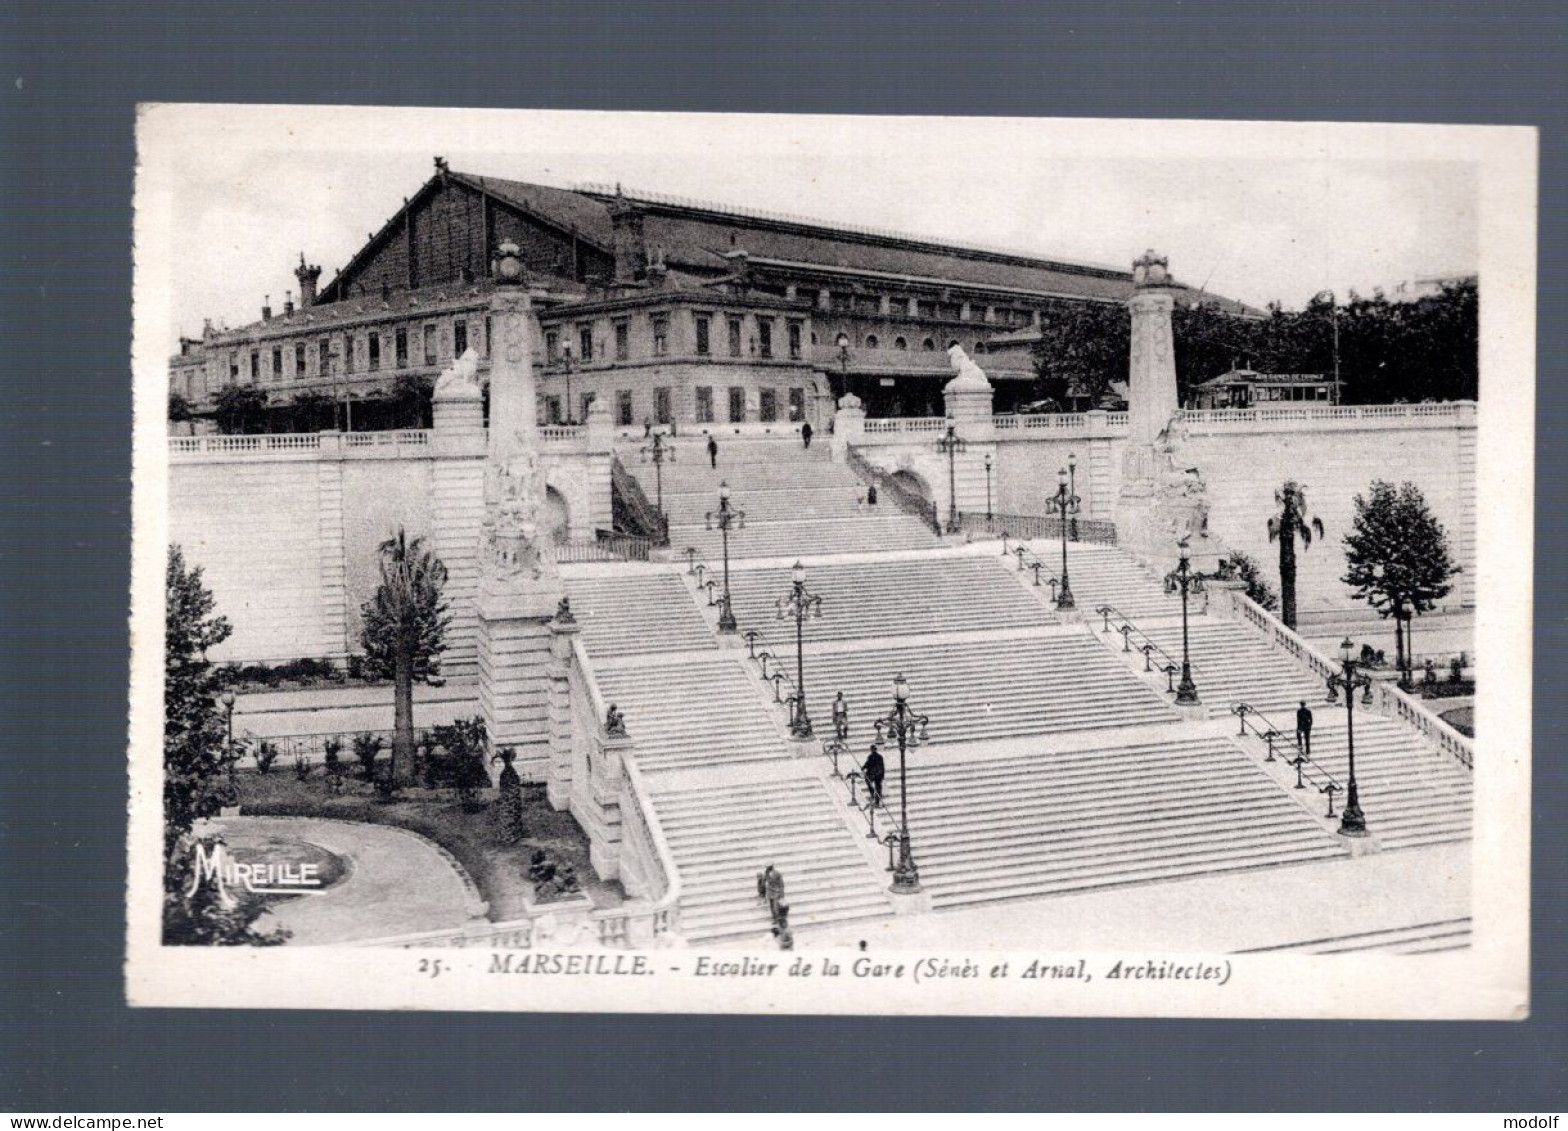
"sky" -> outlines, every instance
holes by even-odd
[[[143,171],[156,170],[170,235],[170,255],[169,334],[199,334],[204,317],[233,327],[258,319],[265,295],[280,309],[300,253],[324,268],[323,285],[433,172],[433,156],[443,155],[454,170],[568,187],[583,182],[623,183],[629,191],[644,190],[1124,269],[1147,247],[1166,254],[1179,280],[1261,307],[1276,299],[1293,310],[1323,290],[1368,292],[1419,277],[1477,272],[1479,171],[1462,128],[1239,123],[424,110],[362,108],[173,106],[144,109],[140,141]]]

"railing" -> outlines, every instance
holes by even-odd
[[[216,454],[313,451],[319,448],[320,438],[318,433],[226,435],[211,435],[169,438],[170,452],[174,454]]]
[[[928,500],[900,482],[893,476],[874,466],[852,447],[847,447],[846,452],[846,463],[864,482],[875,485],[879,491],[887,495],[899,509],[929,524],[932,530],[939,535],[942,531],[938,506],[934,501]]]
[[[362,948],[467,948],[505,950],[532,949],[535,932],[535,921],[532,917],[501,922],[469,924],[459,927],[387,937],[350,941],[343,945]]]
[[[566,425],[552,424],[539,426],[539,434],[542,441],[553,443],[575,443],[587,435],[587,428],[582,425]]]
[[[1174,676],[1182,670],[1181,663],[1133,623],[1128,617],[1113,606],[1107,604],[1096,607],[1095,612],[1103,617],[1102,632],[1107,635],[1115,631],[1123,637],[1124,653],[1136,651],[1143,653],[1145,663],[1144,672],[1160,671],[1167,675],[1168,692],[1175,693]],[[1188,659],[1188,667],[1193,673],[1201,672],[1200,666]],[[1157,669],[1153,663],[1155,654],[1164,662]],[[1135,636],[1138,642],[1135,647],[1133,641]],[[1118,622],[1116,626],[1112,626],[1113,619]]]
[[[708,576],[715,573],[695,547],[687,547],[683,552],[688,562],[688,574],[696,578],[696,587],[705,592],[707,598],[706,607],[711,608],[719,607],[722,603],[722,597],[718,595],[722,589],[722,580],[718,575]]]
[[[636,901],[589,914],[603,946],[626,946],[644,939],[656,940],[678,933],[682,881],[663,829],[649,799],[651,795],[633,754],[619,759],[622,780],[619,795],[623,837],[630,835],[640,859],[654,870],[647,878],[654,894],[649,902]],[[572,641],[572,675],[573,689],[585,698],[589,720],[576,719],[574,727],[589,721],[596,738],[609,707],[598,685],[580,636]],[[628,732],[635,732],[635,719],[627,725]]]
[[[1471,770],[1474,765],[1474,744],[1420,702],[1404,694],[1391,680],[1374,680],[1373,684],[1374,702],[1381,713],[1404,723],[1430,745],[1451,756]],[[1231,591],[1230,596],[1239,615],[1240,622],[1251,627],[1271,645],[1293,656],[1327,685],[1328,680],[1342,675],[1341,665],[1328,658],[1240,591]]]
[[[617,456],[612,456],[611,469],[612,497],[612,512],[615,525],[630,533],[649,539],[657,546],[669,546],[668,519],[646,496],[639,481],[628,471]]]
[[[938,434],[945,433],[948,422],[945,417],[907,417],[903,418],[874,418],[863,420],[863,432],[868,435],[905,434]]]
[[[622,761],[626,781],[621,793],[622,837],[635,842],[640,858],[657,869],[648,879],[657,893],[649,902],[634,901],[614,908],[590,913],[589,920],[596,925],[600,945],[625,947],[647,940],[654,942],[671,939],[679,934],[682,881],[667,839],[649,798],[647,787],[633,758]]]
[[[1323,406],[1282,404],[1274,406],[1237,409],[1183,410],[1180,415],[1182,424],[1189,427],[1225,429],[1230,428],[1244,429],[1251,425],[1271,423],[1348,421],[1404,419],[1457,418],[1474,408],[1474,401],[1405,405]]]
[[[382,741],[378,753],[389,757],[395,735],[394,730],[350,730],[278,735],[260,735],[247,731],[236,739],[236,744],[246,747],[253,758],[262,743],[270,744],[278,753],[280,760],[298,757],[310,760],[324,756],[326,743],[331,740],[339,741],[338,757],[341,763],[347,766],[355,763],[354,740],[361,735],[369,735]],[[429,729],[415,729],[414,734],[416,747],[429,737]]]
[[[992,419],[993,425],[998,431],[1013,430],[1055,430],[1086,431],[1088,427],[1088,417],[1083,413],[1053,413],[1049,414],[995,414]]]
[[[798,717],[803,705],[801,696],[793,681],[789,676],[783,659],[761,630],[748,628],[742,635],[747,644],[748,658],[758,664],[762,679],[772,684],[776,704],[787,705],[792,725]],[[781,689],[781,685],[788,688],[789,694],[785,695]],[[759,642],[763,647],[759,652]],[[771,663],[773,671],[768,670]]]
[[[994,514],[988,515],[976,512],[960,512],[960,525],[965,532],[1024,539],[1048,538],[1060,540],[1062,528],[1061,516],[1041,516]],[[1117,534],[1114,521],[1068,517],[1068,541],[1116,546]]]
[[[556,560],[561,563],[594,562],[649,561],[654,540],[644,537],[596,528],[594,540],[570,540],[556,543]]]
[[[1423,702],[1404,693],[1393,682],[1379,681],[1374,685],[1374,704],[1381,713],[1398,719],[1417,731],[1432,745],[1455,759],[1468,769],[1474,769],[1474,744],[1433,711],[1428,710]]]
[[[1304,750],[1298,750],[1295,757],[1284,760],[1296,769],[1296,788],[1305,789],[1309,785],[1329,798],[1327,817],[1334,817],[1334,796],[1344,789],[1330,773],[1308,756]],[[1275,762],[1275,743],[1285,738],[1287,732],[1282,730],[1264,713],[1247,703],[1239,701],[1231,706],[1232,713],[1238,716],[1240,727],[1237,737],[1244,737],[1249,731],[1267,743],[1267,762]],[[1257,723],[1261,718],[1263,725]]]
[[[395,431],[352,432],[342,434],[344,446],[348,449],[424,448],[430,445],[431,432],[427,430],[399,430]]]

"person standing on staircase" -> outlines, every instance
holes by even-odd
[[[710,466],[715,469],[717,465],[718,445],[716,437],[710,434],[707,443],[707,449],[710,460]]]
[[[809,450],[813,434],[812,426],[808,420],[802,426],[801,432],[804,448]]]
[[[1306,701],[1301,701],[1296,714],[1296,742],[1299,753],[1303,754],[1306,759],[1311,760],[1310,744],[1313,721],[1313,713],[1307,706]]]
[[[782,876],[771,862],[757,877],[758,898],[767,902],[771,919],[776,923],[780,921],[781,909],[784,905],[785,888]]]
[[[883,784],[885,773],[885,763],[877,745],[872,743],[867,759],[861,768],[869,795],[869,803],[882,808]]]
[[[841,690],[837,694],[832,707],[832,720],[834,728],[835,736],[839,741],[847,740],[849,725],[847,704],[844,700]]]

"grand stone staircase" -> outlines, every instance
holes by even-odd
[[[1357,779],[1361,805],[1380,846],[1388,850],[1469,839],[1472,820],[1472,772],[1430,748],[1405,727],[1357,702],[1354,726]],[[1325,686],[1243,626],[1200,615],[1189,623],[1189,646],[1201,698],[1214,718],[1231,714],[1233,706],[1241,701],[1262,715],[1260,721],[1285,732],[1292,747],[1297,705],[1304,702],[1315,713],[1311,757],[1343,787],[1349,772],[1349,727],[1342,695],[1337,705],[1326,702]],[[1177,658],[1181,657],[1180,625],[1151,625],[1147,633]]]
[[[707,528],[706,515],[718,509],[720,482],[730,485],[732,506],[746,513],[745,525],[731,530],[728,549],[732,559],[808,556],[869,551],[934,548],[939,542],[923,523],[883,503],[873,507],[864,502],[865,486],[846,466],[832,462],[825,444],[808,450],[793,441],[748,439],[722,442],[718,468],[711,468],[701,440],[676,441],[677,460],[662,465],[662,499],[670,525],[670,543],[677,553],[690,547],[715,564],[721,555],[720,532]],[[660,496],[659,473],[651,464],[639,462],[639,451],[629,448],[620,453],[625,467],[634,474],[650,500]]]
[[[766,906],[756,897],[755,876],[768,864],[774,864],[785,878],[791,925],[794,929],[890,914],[884,881],[868,864],[867,857],[823,783],[813,776],[670,789],[652,794],[683,881],[681,932],[692,942],[706,942],[765,934],[771,925]]]
[[[823,597],[822,616],[806,625],[807,687],[819,737],[829,733],[833,696],[842,691],[851,711],[850,758],[859,763],[899,673],[910,683],[912,707],[931,716],[929,738],[909,758],[910,820],[923,880],[937,908],[951,908],[1347,858],[1348,846],[1321,817],[1321,799],[1291,791],[1290,771],[1266,764],[1261,740],[1228,724],[1234,703],[1244,702],[1289,733],[1301,699],[1316,711],[1313,757],[1342,784],[1346,779],[1344,709],[1326,707],[1321,682],[1245,627],[1194,611],[1190,641],[1208,721],[1182,721],[1159,673],[1151,673],[1092,610],[1111,604],[1174,657],[1180,657],[1180,606],[1150,573],[1114,547],[1070,545],[1070,570],[1084,623],[1066,623],[998,543],[944,546],[914,517],[862,504],[860,482],[819,447],[807,453],[794,441],[725,443],[719,469],[710,469],[699,442],[681,441],[681,459],[663,469],[674,562],[567,568],[567,586],[599,689],[624,712],[635,760],[682,880],[681,933],[696,942],[765,940],[770,920],[755,893],[755,874],[769,862],[784,872],[796,930],[890,915],[884,859],[815,744],[790,742],[773,694],[745,647],[721,648],[681,551],[689,545],[717,567],[719,534],[702,526],[724,478],[748,523],[731,538],[733,608],[739,621],[794,676],[794,624],[776,617],[776,601],[790,590],[788,568],[758,560],[808,558],[808,587]],[[1381,848],[1415,847],[1467,838],[1470,821],[1469,772],[1425,746],[1406,727],[1357,706],[1355,735],[1361,802]],[[884,834],[898,808],[897,750],[889,743]],[[653,497],[652,468],[627,451],[622,458]],[[1060,545],[1043,539],[1030,546],[1054,572]],[[1386,939],[1388,949],[1425,945],[1418,932]]]
[[[1336,858],[1347,854],[1346,844],[1314,823],[1254,762],[1225,738],[1198,738],[1173,732],[1168,738],[1068,751],[1034,751],[975,761],[933,761],[925,751],[909,765],[910,824],[923,880],[938,907],[1081,891]],[[886,803],[891,814],[899,805],[897,771],[889,776]]]

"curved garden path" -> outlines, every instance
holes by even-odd
[[[468,875],[454,859],[426,837],[390,826],[302,817],[240,816],[212,820],[211,826],[236,848],[250,839],[296,840],[313,844],[349,861],[350,871],[339,883],[317,894],[305,895],[275,904],[256,922],[256,929],[265,931],[281,925],[293,933],[288,945],[325,945],[456,927],[484,916],[484,904]]]

